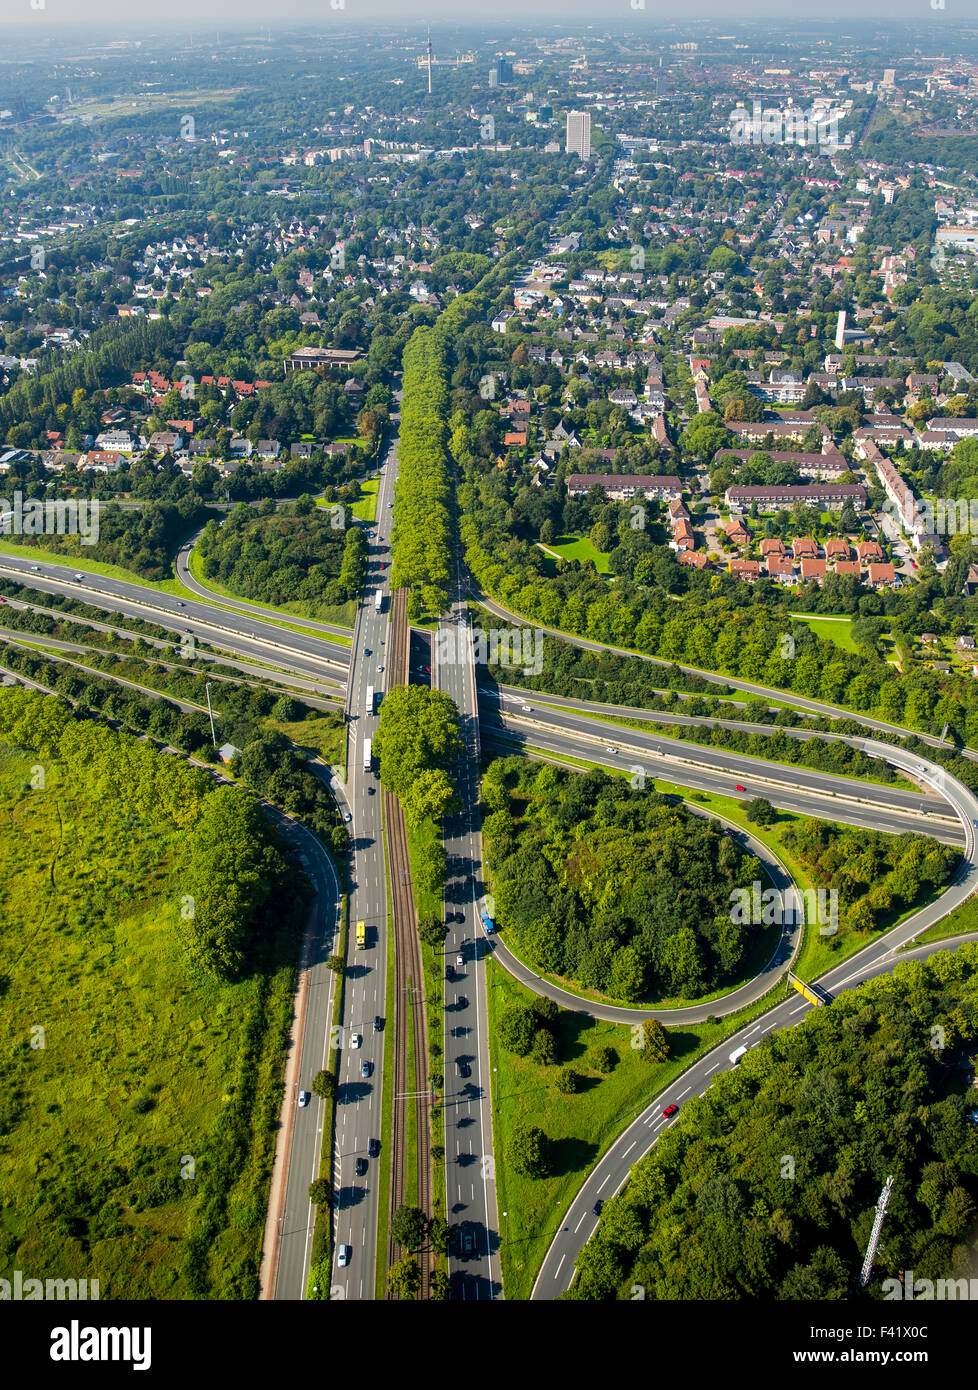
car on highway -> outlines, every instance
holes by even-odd
[[[382,1030],[384,1023],[382,1016],[375,1016],[373,1024],[374,1033]]]
[[[746,788],[740,784],[735,784],[735,790],[739,792],[746,792]]]
[[[464,959],[463,954],[459,953],[456,957],[455,963],[458,968],[464,965]]]
[[[605,749],[606,754],[614,756],[616,754],[616,750],[612,747],[608,746]]]
[[[471,1231],[466,1230],[462,1234],[461,1240],[462,1254],[463,1258],[467,1258],[472,1255],[474,1247],[474,1240]]]
[[[466,996],[460,994],[456,996],[456,1008],[459,1010],[465,1010],[468,1006],[468,1000]]]
[[[454,979],[454,970],[451,962],[446,963],[445,975],[446,979],[450,981]]]
[[[599,1199],[593,1204],[592,1213],[596,1216],[600,1216],[604,1203],[604,1199]]]
[[[342,820],[347,823],[351,821],[352,818],[350,813],[347,810],[342,813]]]
[[[84,576],[80,573],[76,573],[74,577],[76,582],[83,582]]]
[[[674,1104],[671,1104],[662,1111],[662,1117],[666,1119],[671,1118],[677,1114],[679,1110],[678,1106]]]
[[[357,1157],[355,1164],[355,1174],[358,1176],[362,1176],[368,1172],[368,1164],[366,1159],[362,1157]]]
[[[30,568],[32,572],[39,572],[39,566],[37,565],[31,565]]]
[[[372,785],[368,785],[367,790],[367,795],[375,795],[375,787]]]
[[[298,1104],[299,1108],[303,1108],[308,1105],[310,1098],[310,1092],[301,1089],[298,1095]]]
[[[360,1048],[362,1040],[361,1035],[355,1032],[351,1033],[350,1045],[352,1049],[356,1049]]]
[[[183,608],[187,605],[182,601],[178,601],[178,606],[182,608]]]
[[[532,712],[532,707],[524,704],[521,708],[522,712],[527,713]]]
[[[461,1059],[457,1059],[456,1062],[458,1073],[460,1077],[466,1078],[471,1076],[471,1068],[468,1062]]]
[[[370,1077],[373,1069],[373,1063],[369,1060],[366,1059],[362,1061],[361,1068],[361,1077],[365,1079]]]
[[[375,1157],[379,1156],[381,1149],[381,1141],[377,1138],[372,1138],[368,1140],[368,1153],[370,1157]]]
[[[338,1246],[337,1259],[338,1266],[345,1267],[349,1265],[352,1253],[352,1248],[346,1244],[342,1244]]]
[[[371,649],[365,647],[364,650],[364,654],[365,656],[369,656],[372,654]]]
[[[377,668],[377,672],[379,673],[383,673],[384,668],[382,664],[378,664]]]

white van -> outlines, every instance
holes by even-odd
[[[733,1065],[737,1065],[742,1057],[745,1055],[748,1050],[746,1046],[741,1046],[729,1055],[729,1062]]]

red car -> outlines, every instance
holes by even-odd
[[[746,792],[746,788],[740,784],[735,784],[735,790],[739,792]]]
[[[666,1119],[670,1119],[678,1113],[679,1108],[676,1104],[671,1104],[664,1109],[661,1116]]]

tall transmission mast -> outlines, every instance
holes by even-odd
[[[431,95],[432,91],[432,47],[430,31],[430,23],[427,27],[427,42],[426,46],[427,60],[428,94]]]
[[[859,1279],[859,1288],[864,1289],[869,1280],[892,1187],[894,1179],[891,1174],[886,1180],[875,1208],[876,1213]]]

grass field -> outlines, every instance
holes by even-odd
[[[608,569],[608,556],[595,548],[588,538],[568,535],[560,537],[553,542],[541,547],[546,553],[564,560],[592,561],[599,573],[606,573]]]
[[[852,619],[848,617],[828,617],[821,615],[811,615],[793,612],[790,617],[804,622],[818,638],[831,642],[847,651],[854,652],[858,650],[851,636]]]
[[[721,1037],[723,1028],[707,1024],[668,1031],[673,1053],[667,1063],[651,1065],[631,1046],[632,1028],[593,1020],[581,1014],[561,1012],[558,1019],[558,1066],[544,1066],[506,1051],[497,1041],[499,1015],[511,1004],[531,1005],[532,996],[489,958],[487,970],[492,1100],[503,1279],[506,1299],[527,1300],[541,1260],[560,1225],[560,1219],[585,1174],[614,1138],[666,1083],[692,1061],[695,1051]],[[516,1173],[506,1155],[516,1125],[538,1125],[553,1143],[556,1163],[553,1177],[531,1179]],[[556,1090],[556,1073],[562,1065],[572,1065],[585,1080],[579,1093],[567,1096]],[[604,1076],[589,1064],[588,1053],[597,1046],[611,1046],[620,1059],[611,1073]]]
[[[361,497],[351,505],[351,510],[354,516],[360,520],[371,522],[376,521],[376,511],[378,496],[379,478],[372,478],[361,482]]]
[[[70,785],[56,762],[44,765],[41,789],[35,756],[0,749],[0,837],[6,868],[0,917],[0,1108],[0,1275],[18,1268],[31,1277],[98,1278],[101,1298],[189,1298],[186,1237],[203,1218],[219,1231],[203,1258],[207,1297],[254,1298],[281,1085],[284,1029],[291,1012],[297,940],[285,929],[266,970],[230,985],[189,977],[180,940],[181,893],[188,869],[187,839],[166,815],[133,823],[111,798],[97,798]]]

